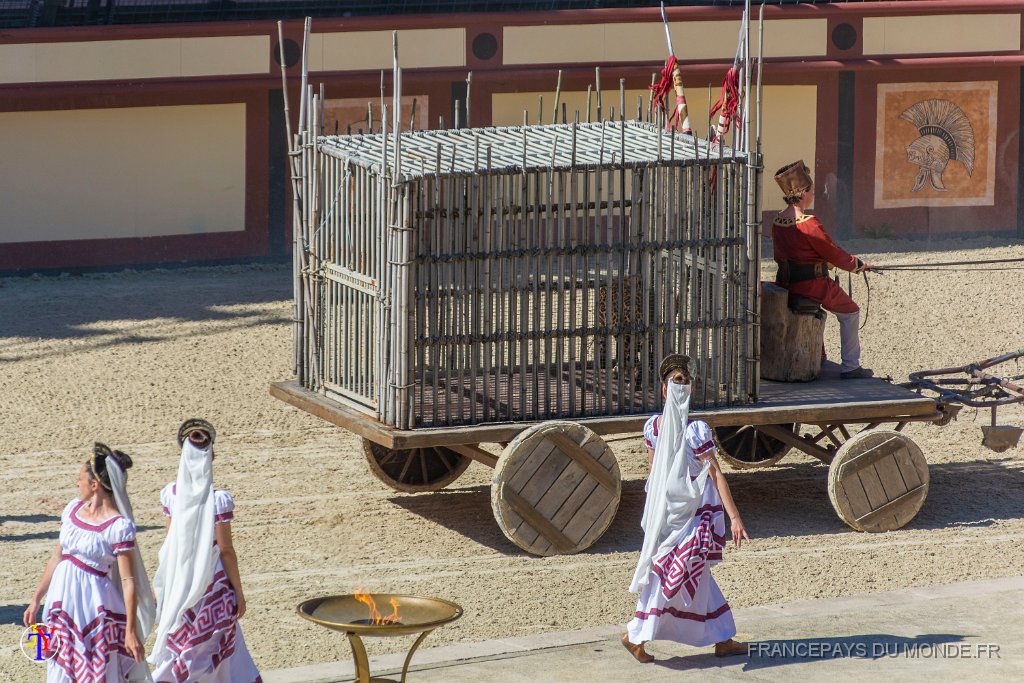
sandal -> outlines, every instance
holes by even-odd
[[[628,634],[624,633],[621,638],[621,641],[623,645],[633,656],[639,663],[649,663],[655,660],[654,656],[647,652],[644,648],[643,644],[634,644],[629,641]]]
[[[732,639],[729,639],[715,644],[715,656],[720,657],[725,657],[749,654],[749,648],[748,644],[739,642]]]

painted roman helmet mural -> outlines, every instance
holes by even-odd
[[[935,190],[946,191],[943,181],[943,174],[950,161],[958,161],[964,165],[969,176],[973,174],[975,154],[975,138],[973,128],[968,118],[961,108],[951,101],[942,99],[928,99],[919,102],[908,108],[900,115],[900,119],[910,121],[921,135],[906,147],[908,162],[919,167],[912,191],[916,192],[921,189],[927,179]]]

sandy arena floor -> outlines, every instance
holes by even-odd
[[[266,390],[269,382],[291,378],[290,272],[281,266],[255,266],[0,280],[0,409],[4,440],[0,460],[0,680],[41,680],[41,671],[19,653],[20,619],[57,536],[60,510],[75,493],[74,478],[93,440],[102,440],[134,455],[129,487],[141,528],[140,541],[151,575],[164,534],[157,491],[176,474],[178,455],[172,436],[182,418],[205,416],[219,428],[216,484],[233,492],[237,505],[234,530],[249,607],[242,626],[257,664],[264,670],[351,657],[343,637],[315,627],[295,615],[295,604],[308,597],[362,589],[433,594],[460,602],[467,612],[462,620],[431,635],[426,646],[539,633],[625,621],[635,603],[627,588],[639,547],[645,461],[638,438],[615,442],[625,482],[617,520],[601,540],[582,555],[547,558],[526,556],[505,539],[493,519],[489,502],[490,469],[475,463],[451,488],[436,494],[400,495],[387,489],[369,472],[357,438],[273,399]],[[834,515],[827,498],[826,467],[800,454],[788,456],[777,468],[729,473],[730,483],[753,542],[738,551],[730,549],[715,574],[732,605],[743,606],[1024,574],[1024,445],[998,455],[982,448],[980,427],[989,417],[966,409],[948,428],[914,425],[906,428],[930,459],[931,490],[921,514],[904,530],[875,536],[852,532]],[[950,366],[1024,347],[1021,319],[1024,269],[989,272],[895,272],[872,279],[870,319],[862,334],[865,364],[899,380],[915,369]],[[987,239],[923,243],[887,240],[848,242],[846,247],[878,263],[1022,257],[1024,243]],[[404,638],[371,643],[370,655],[408,647]],[[826,333],[830,354],[837,355],[837,327],[833,318]],[[1002,414],[1003,421],[1024,424],[1024,410]],[[865,300],[863,282],[854,282],[856,299]]]

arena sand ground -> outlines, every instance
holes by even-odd
[[[284,266],[246,266],[0,280],[0,606],[0,680],[41,680],[41,672],[19,652],[20,617],[56,540],[60,511],[75,492],[74,479],[94,439],[125,449],[136,459],[128,484],[141,529],[139,540],[151,575],[164,533],[157,491],[177,473],[176,427],[184,417],[204,416],[219,428],[215,482],[233,493],[238,507],[233,526],[248,603],[243,629],[255,661],[266,670],[351,657],[345,638],[297,618],[294,606],[307,597],[364,590],[433,594],[459,602],[466,617],[429,637],[428,646],[624,622],[635,603],[627,588],[639,548],[645,460],[638,437],[614,442],[624,479],[621,511],[607,534],[583,555],[546,558],[526,556],[504,538],[491,515],[488,468],[475,463],[450,489],[435,494],[399,495],[387,489],[369,472],[357,438],[269,397],[267,385],[291,376],[290,273]],[[837,519],[828,502],[825,466],[799,453],[788,456],[777,468],[727,473],[752,541],[739,551],[730,549],[714,574],[735,607],[1023,574],[1024,561],[1024,446],[997,455],[980,446],[980,427],[989,417],[966,408],[951,426],[909,425],[907,431],[922,447],[931,465],[931,490],[921,514],[905,529],[875,536],[852,532]],[[1024,346],[1024,269],[987,272],[895,272],[872,278],[870,318],[862,333],[865,365],[900,380],[913,370],[958,365]],[[1024,243],[995,239],[921,242],[887,240],[848,242],[849,249],[877,263],[1024,257]],[[404,638],[371,642],[370,655],[407,648]],[[837,355],[837,324],[831,319],[826,333],[829,354]],[[1015,408],[1001,417],[1024,425],[1024,410]],[[854,281],[856,299],[865,302],[864,284]]]

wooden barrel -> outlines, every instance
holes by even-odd
[[[591,430],[576,423],[553,421],[533,426],[522,433],[504,449],[496,465],[491,487],[491,504],[496,521],[508,539],[527,552],[539,555],[571,554],[586,549],[604,534],[616,514],[621,493],[620,473],[614,454],[606,442]]]
[[[927,495],[929,479],[927,463],[920,448],[906,435],[892,430],[872,430],[856,434],[839,448],[830,466],[828,488],[830,500],[839,517],[857,531],[878,532],[898,529],[914,518],[922,506]]]

